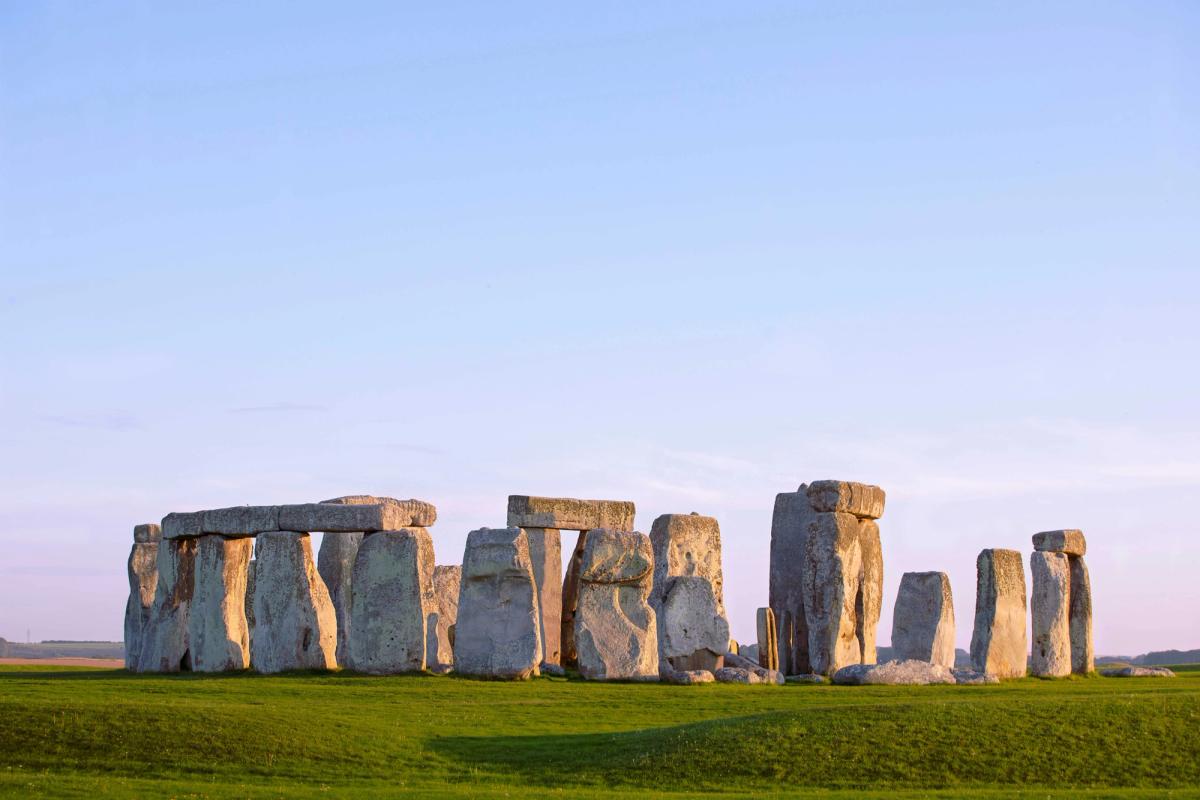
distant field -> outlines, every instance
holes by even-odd
[[[598,684],[554,679],[512,684],[429,677],[369,678],[350,675],[132,676],[120,671],[39,667],[0,667],[0,794],[18,796],[347,797],[596,797],[740,796],[885,797],[1200,797],[1200,666],[1190,666],[1176,679],[1072,679],[1053,682],[1028,679],[991,687],[673,686]]]

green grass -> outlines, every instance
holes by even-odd
[[[0,793],[18,796],[373,797],[377,796],[566,797],[745,796],[884,797],[1200,797],[1200,669],[1184,667],[1176,680],[1087,678],[1058,681],[1024,680],[984,687],[696,686],[598,684],[550,679],[514,684],[431,677],[370,678],[351,675],[132,676],[120,671],[0,666]]]

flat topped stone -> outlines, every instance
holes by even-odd
[[[352,504],[316,503],[279,506],[279,530],[309,532],[368,532],[398,530],[413,527],[425,527],[422,522],[430,518],[427,510],[433,507],[419,501],[396,501],[373,504]]]
[[[654,563],[653,552],[649,538],[642,533],[614,530],[596,529],[588,532],[579,579],[584,583],[596,583],[607,584],[648,582]]]
[[[134,542],[139,544],[154,543],[160,541],[162,537],[162,531],[159,524],[149,523],[135,525],[133,530]]]
[[[163,539],[172,539],[198,536],[202,534],[202,512],[170,512],[161,520],[161,533]]]
[[[831,480],[819,480],[807,485],[806,492],[813,509],[818,512],[838,512],[851,514],[862,519],[878,519],[884,514],[885,494],[883,489],[877,486],[854,482]]]
[[[218,534],[228,536],[248,536],[260,533],[280,530],[279,521],[279,506],[237,506],[226,508],[201,511],[201,532],[205,534]]]
[[[349,495],[321,501],[321,504],[338,505],[387,505],[396,508],[401,517],[407,515],[409,522],[402,527],[429,527],[436,523],[437,511],[433,504],[417,499],[400,500],[395,498],[381,496],[363,495]]]
[[[584,531],[600,528],[624,531],[631,531],[634,525],[635,505],[630,501],[590,500],[512,495],[508,499],[507,522],[509,527],[536,528],[549,528]]]
[[[1085,555],[1087,547],[1084,535],[1079,529],[1065,529],[1059,530],[1040,532],[1032,537],[1034,549],[1038,551],[1063,553],[1068,555],[1079,556]]]

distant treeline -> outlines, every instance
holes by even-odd
[[[1134,665],[1150,666],[1178,664],[1200,663],[1200,649],[1182,650],[1173,650],[1155,651],[1134,657],[1124,656],[1104,656],[1095,658],[1097,663],[1126,663]]]
[[[124,646],[122,642],[82,641],[53,640],[36,643],[27,643],[13,642],[0,638],[0,657],[11,658],[87,658],[120,659],[124,658]]]

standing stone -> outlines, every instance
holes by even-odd
[[[1026,587],[1021,554],[1016,551],[1004,549],[984,549],[977,558],[977,592],[974,625],[970,651],[974,671],[994,674],[1000,678],[1018,678],[1026,674],[1028,652],[1026,626]]]
[[[900,661],[913,660],[928,662],[950,668],[954,666],[955,654],[955,624],[952,593],[948,576],[942,572],[909,572],[903,574],[894,610],[892,641],[892,659]]]
[[[464,555],[458,613],[453,635],[455,672],[480,677],[521,680],[538,675],[542,654],[537,596],[526,534],[521,528],[480,529],[469,532]]]
[[[252,558],[247,564],[245,610],[250,651],[252,655],[255,628],[254,607],[255,586],[257,561]],[[251,659],[251,668],[253,664]]]
[[[1031,556],[1032,591],[1031,604],[1033,643],[1030,667],[1032,674],[1039,677],[1062,677],[1070,674],[1072,666],[1070,639],[1069,614],[1071,573],[1068,557],[1063,553],[1036,551]]]
[[[351,628],[355,632],[349,643],[349,665],[357,671],[374,674],[387,674],[421,671],[426,667],[427,618],[433,609],[434,551],[429,533],[423,528],[408,528],[403,530],[374,532],[366,535],[358,549],[352,576]]]
[[[157,560],[158,579],[152,608],[143,631],[141,652],[137,664],[138,672],[175,672],[191,670],[188,630],[188,618],[194,590],[194,576],[197,541],[193,538],[162,540],[158,547]]]
[[[804,607],[809,635],[809,659],[812,673],[832,674],[846,665],[861,663],[862,651],[857,620],[862,564],[859,519],[849,513],[826,512],[814,515],[806,545],[806,555],[802,579]]]
[[[713,585],[708,579],[695,575],[670,578],[670,588],[656,616],[656,623],[659,627],[660,667],[664,666],[662,659],[677,671],[716,670],[724,666],[724,655],[731,643],[728,624],[718,605],[713,592]]]
[[[767,607],[757,609],[757,655],[756,659],[762,667],[772,670],[779,670],[778,637],[773,610]]]
[[[244,670],[250,665],[249,635],[245,610],[247,583],[247,569],[255,545],[249,538],[228,538],[218,535],[205,535],[198,538],[194,594],[189,617],[189,637],[193,670],[199,672],[218,672]]]
[[[575,643],[575,619],[579,595],[579,578],[586,543],[587,531],[581,531],[578,536],[565,575],[562,592],[562,601],[560,647],[560,663],[565,666],[576,666],[578,658]]]
[[[562,561],[559,529],[530,527],[525,529],[538,600],[540,628],[543,650],[543,663],[559,666],[561,658],[561,618],[563,606],[562,589]]]
[[[653,522],[650,537],[654,553],[654,598],[660,603],[666,600],[669,579],[685,576],[697,576],[710,581],[719,614],[724,615],[722,555],[719,524],[715,518],[693,514],[663,514]]]
[[[161,538],[160,526],[155,524],[135,525],[134,542],[127,563],[127,568],[130,593],[127,602],[124,624],[124,636],[125,666],[127,670],[136,671],[141,653],[143,634],[151,613],[158,579],[157,568],[158,549]]]
[[[327,590],[317,571],[313,557],[310,535],[302,532],[280,531],[263,533],[257,537],[254,612],[256,623],[251,659],[256,670],[263,673],[308,669],[334,669],[336,665],[336,616]]]
[[[352,625],[351,614],[352,579],[356,557],[364,535],[361,531],[345,533],[325,532],[317,555],[318,571],[326,586],[334,608],[337,626],[336,660],[339,666],[348,665]]]
[[[879,528],[878,524],[873,518],[859,520],[859,539],[861,556],[855,628],[860,650],[860,662],[864,664],[875,664],[877,659],[876,635],[882,608],[883,578],[883,562]],[[874,490],[879,487],[866,487]]]
[[[1092,602],[1088,570],[1082,556],[1070,556],[1069,560],[1070,566],[1070,597],[1069,620],[1072,668],[1073,673],[1087,675],[1095,670],[1092,631]]]
[[[796,492],[777,494],[775,503],[772,524],[770,552],[769,605],[775,619],[777,636],[778,669],[787,674],[808,673],[812,671],[809,658],[808,630],[804,606],[802,578],[809,527],[816,515],[807,496],[807,484],[802,484]]]
[[[642,533],[596,529],[588,532],[579,577],[579,595],[575,618],[575,642],[580,673],[589,680],[657,680],[659,676],[658,639],[655,616],[649,602],[653,581],[653,553],[649,537]]]
[[[426,628],[427,633],[426,658],[428,667],[447,667],[453,665],[454,660],[451,628],[456,624],[461,583],[462,567],[458,565],[440,565],[434,568],[433,579],[434,595],[433,608],[428,614]]]

